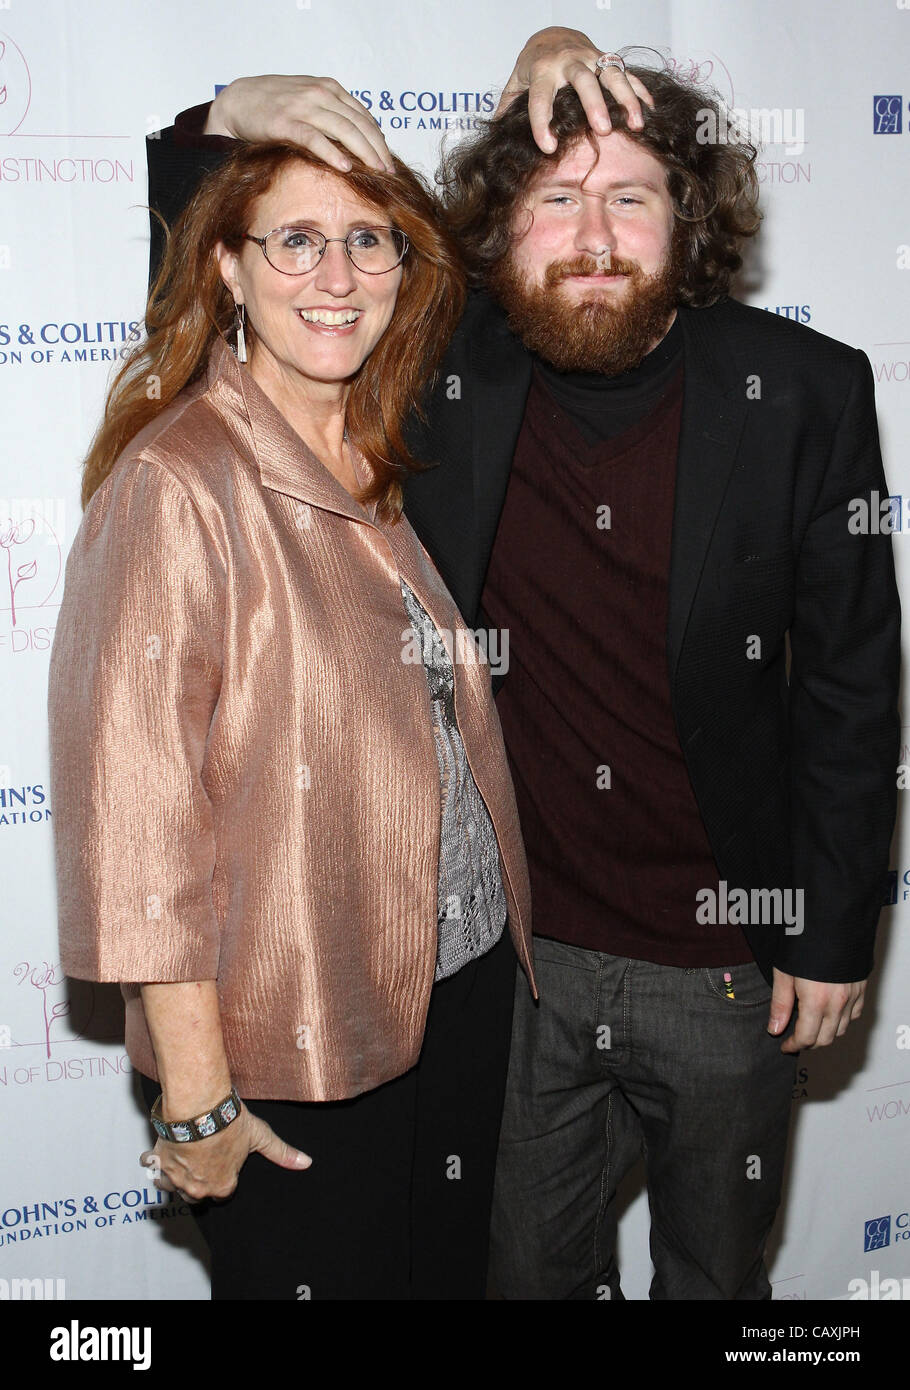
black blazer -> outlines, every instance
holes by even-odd
[[[668,597],[667,660],[673,713],[684,758],[721,877],[734,889],[802,889],[804,930],[790,935],[780,921],[754,920],[742,926],[766,978],[776,966],[794,975],[834,982],[861,981],[871,970],[876,925],[885,894],[890,839],[895,819],[899,738],[900,609],[889,534],[852,534],[850,500],[887,494],[877,432],[872,372],[866,355],[811,329],[728,298],[707,309],[678,309],[684,336],[684,399],[679,445]],[[406,483],[405,510],[471,627],[482,625],[480,601],[530,384],[532,359],[489,297],[474,292],[426,401],[426,421],[412,420],[408,436],[417,456],[437,465]],[[219,150],[178,148],[166,130],[148,140],[150,205],[171,220],[204,172],[224,158]],[[760,637],[760,658],[749,659],[746,643]],[[162,245],[153,219],[153,259]]]

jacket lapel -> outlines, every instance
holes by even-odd
[[[532,358],[507,327],[504,312],[490,300],[489,311],[473,334],[470,347],[472,407],[472,454],[475,509],[479,556],[488,556],[491,552],[503,504],[531,381]],[[484,575],[478,575],[478,585],[482,585]]]
[[[258,466],[264,486],[325,510],[332,511],[360,522],[368,520],[367,512],[358,504],[312,451],[256,382],[248,370],[239,364],[230,348],[220,338],[212,348],[207,377],[209,384],[225,404],[225,417],[248,458]]]
[[[678,451],[668,596],[667,650],[669,676],[672,689],[687,625],[717,518],[734,465],[747,409],[745,372],[741,378],[731,361],[731,344],[725,344],[717,314],[711,309],[680,308],[678,312],[684,333],[684,394]]]

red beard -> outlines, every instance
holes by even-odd
[[[637,366],[664,334],[677,302],[682,273],[680,240],[675,236],[666,263],[655,275],[646,276],[637,262],[611,258],[610,273],[627,275],[629,281],[614,300],[612,291],[592,291],[591,296],[574,302],[568,300],[558,286],[569,275],[597,274],[598,260],[588,255],[549,264],[542,285],[528,286],[509,256],[492,271],[489,288],[507,312],[509,326],[525,345],[558,370],[597,372],[612,376]]]

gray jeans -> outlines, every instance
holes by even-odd
[[[652,1300],[764,1299],[771,1295],[762,1255],[779,1204],[796,1061],[766,1030],[771,991],[755,964],[730,966],[734,999],[725,994],[723,967],[685,969],[620,958],[535,936],[534,949],[540,1001],[535,1005],[521,971],[516,982],[511,1058],[497,1167],[492,1228],[491,1275],[495,1289],[504,1299],[622,1299],[616,1257],[616,1188],[643,1153],[651,1212]]]

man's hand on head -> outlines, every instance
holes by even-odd
[[[237,79],[222,90],[212,103],[203,133],[207,135],[224,135],[248,142],[265,141],[286,141],[300,145],[342,172],[351,169],[351,163],[332,141],[336,141],[373,169],[393,169],[392,157],[377,123],[366,107],[331,77],[264,75]]]
[[[572,85],[581,101],[592,129],[598,134],[607,134],[612,129],[603,93],[605,87],[626,111],[630,126],[639,130],[643,124],[640,99],[653,107],[654,101],[646,86],[634,75],[621,72],[618,67],[608,66],[597,75],[593,66],[604,50],[596,47],[581,31],[552,26],[535,33],[527,42],[502,93],[494,118],[500,116],[521,92],[529,90],[528,106],[531,129],[536,144],[546,153],[554,152],[557,142],[550,129],[555,95],[563,86]]]
[[[788,1026],[794,1007],[798,1003],[797,1022],[793,1032],[781,1045],[781,1052],[795,1053],[803,1049],[826,1046],[845,1033],[850,1022],[860,1019],[863,1007],[866,981],[847,983],[828,983],[795,977],[775,968],[773,972],[773,988],[768,1027],[770,1033],[780,1036]]]

